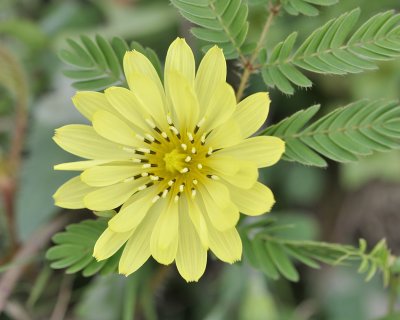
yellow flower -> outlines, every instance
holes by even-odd
[[[123,65],[129,88],[111,87],[103,93],[91,92],[78,92],[72,100],[78,109],[93,125],[67,125],[57,130],[53,140],[63,149],[87,160],[57,165],[54,169],[82,171],[80,175],[73,178],[60,187],[54,195],[56,205],[66,208],[86,208],[99,211],[121,207],[116,215],[109,220],[108,227],[96,242],[93,255],[99,260],[107,259],[125,244],[119,264],[119,272],[128,275],[140,268],[150,256],[162,264],[170,264],[175,260],[179,272],[186,281],[197,281],[205,271],[208,248],[222,261],[232,263],[241,259],[242,249],[241,239],[235,227],[239,218],[239,212],[253,217],[269,211],[274,203],[274,197],[270,189],[258,182],[258,168],[271,166],[279,160],[284,150],[284,142],[276,137],[249,137],[259,129],[267,117],[270,101],[267,93],[255,93],[237,104],[233,88],[226,81],[226,63],[221,49],[215,46],[208,51],[202,60],[196,74],[193,53],[184,39],[177,38],[171,45],[166,56],[164,86],[149,60],[137,51],[126,52]]]

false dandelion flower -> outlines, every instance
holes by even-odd
[[[284,142],[278,138],[268,136],[250,137],[263,125],[268,113],[270,100],[267,93],[255,93],[237,104],[233,88],[226,81],[226,63],[221,49],[215,46],[206,53],[195,73],[194,55],[184,39],[177,38],[171,45],[167,53],[163,84],[148,59],[136,50],[127,52],[122,63],[129,88],[113,87],[106,89],[104,93],[79,91],[73,99],[76,108],[90,121],[92,125],[68,125],[56,130],[54,140],[61,148],[86,160],[57,165],[54,169],[80,171],[81,173],[61,186],[54,195],[56,205],[70,209],[87,208],[96,212],[119,208],[118,213],[108,221],[108,227],[96,242],[93,255],[98,260],[107,259],[124,246],[119,263],[119,272],[128,276],[139,268],[152,256],[159,263],[167,265],[175,261],[178,271],[186,281],[197,281],[205,271],[208,248],[223,262],[232,263],[241,259],[242,251],[241,240],[236,228],[240,212],[251,217],[270,211],[275,199],[269,188],[257,181],[259,168],[274,165],[284,152]]]

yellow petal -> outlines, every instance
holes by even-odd
[[[163,87],[160,79],[154,67],[148,58],[140,52],[134,50],[127,52],[124,56],[123,62],[124,72],[130,89],[135,89],[138,84],[141,80],[138,77],[145,77],[149,79],[154,85],[158,94],[163,94]]]
[[[205,248],[208,248],[209,244],[208,243],[208,234],[206,222],[200,209],[196,201],[194,201],[190,199],[185,199],[188,209],[189,216],[202,243]]]
[[[239,103],[233,115],[233,119],[240,125],[242,136],[246,138],[255,133],[264,123],[267,117],[269,111],[270,101],[268,93],[264,92],[260,92],[251,95],[246,98]]]
[[[212,226],[211,222],[207,219],[207,225],[208,229],[209,239],[210,248],[215,255],[221,260],[228,263],[233,263],[237,261],[241,260],[242,250],[242,243],[239,234],[235,227],[224,231],[219,231]]]
[[[212,146],[214,150],[215,149],[224,148],[235,145],[242,141],[243,137],[241,133],[240,127],[233,118],[228,120],[228,121],[216,128],[210,133],[206,139],[208,145]]]
[[[114,231],[119,232],[125,232],[131,230],[135,228],[141,223],[143,219],[147,214],[149,210],[153,204],[152,199],[155,195],[154,187],[151,187],[135,194],[121,209],[108,223],[109,227]]]
[[[258,171],[257,167],[254,163],[245,161],[241,161],[235,160],[239,168],[236,174],[232,175],[220,174],[220,177],[231,184],[237,187],[244,189],[248,189],[252,187],[258,178]]]
[[[129,199],[129,198],[137,189],[141,185],[142,185],[148,181],[147,177],[146,179],[141,179],[120,183],[113,185],[101,188],[86,195],[84,199],[85,206],[89,209],[99,211],[108,210],[113,209],[119,206]]]
[[[173,116],[177,118],[178,122],[173,124],[177,124],[182,131],[192,131],[198,122],[198,117],[199,109],[198,102],[193,89],[193,86],[189,84],[186,78],[177,72],[171,71],[169,77],[169,81],[168,92],[171,99],[172,105],[174,109]]]
[[[81,114],[91,121],[94,113],[100,110],[112,111],[113,107],[109,103],[105,97],[103,93],[88,91],[82,91],[77,93],[72,99],[75,106]]]
[[[267,167],[272,165],[276,163],[281,157],[284,151],[285,147],[284,142],[280,139],[276,137],[268,136],[260,136],[246,139],[236,145],[227,148],[218,152],[221,154],[232,156],[237,158],[237,159],[254,162],[258,167]]]
[[[107,163],[110,162],[107,160],[89,160],[85,161],[78,161],[65,163],[59,164],[54,166],[54,170],[76,171],[82,171],[89,168]]]
[[[206,267],[207,257],[207,249],[203,246],[199,237],[188,215],[186,207],[180,207],[179,214],[179,234],[178,249],[176,257],[176,265],[180,274],[187,282],[198,281],[199,279],[204,273]]]
[[[139,166],[132,166],[134,165],[126,166],[113,166],[109,165],[107,166],[98,166],[90,168],[84,171],[81,175],[82,181],[91,186],[95,186],[99,187],[111,185],[129,178],[139,174],[143,172],[143,168]]]
[[[247,215],[254,216],[260,215],[270,211],[272,207],[275,202],[274,197],[271,190],[262,183],[256,182],[252,188],[246,190],[232,186],[228,186],[231,196],[231,198],[241,212]]]
[[[114,232],[108,227],[97,240],[94,248],[93,255],[98,261],[100,261],[108,258],[115,254],[125,243],[128,239],[131,236],[132,232],[118,233]]]
[[[144,131],[148,130],[149,128],[145,120],[149,115],[144,109],[144,107],[133,92],[125,88],[119,87],[112,87],[105,90],[105,95],[107,99],[118,112],[126,119],[135,126],[139,128]]]
[[[200,194],[203,201],[203,210],[205,211],[214,227],[220,230],[225,230],[229,229],[233,227],[237,224],[239,217],[239,212],[235,205],[232,202],[230,198],[229,191],[225,185],[221,183],[213,181],[209,181],[204,185],[200,183],[198,189]]]
[[[231,176],[236,174],[240,168],[238,162],[234,158],[227,156],[221,156],[217,153],[213,153],[210,157],[206,158],[206,160],[205,164],[211,171],[215,172],[216,175],[226,175]]]
[[[132,90],[134,94],[139,101],[139,103],[143,106],[143,110],[148,114],[150,114],[158,125],[161,126],[166,122],[166,114],[165,99],[164,92],[161,93],[157,91],[156,85],[148,78],[140,75],[135,75],[138,80],[135,86]]]
[[[93,119],[93,127],[98,134],[103,137],[107,139],[116,143],[130,146],[134,146],[138,145],[138,141],[136,137],[136,133],[123,121],[112,113],[105,111],[99,111],[94,114]]]
[[[111,142],[97,134],[91,126],[83,125],[67,125],[60,128],[55,131],[54,141],[63,149],[71,153],[86,159],[109,160],[127,159],[132,157],[132,153],[123,150],[123,147]]]
[[[212,95],[216,88],[220,86],[220,84],[226,82],[226,72],[227,74],[226,62],[222,50],[216,46],[215,46],[207,51],[200,64],[196,75],[195,84],[195,88],[197,96],[199,101],[200,107],[200,117],[204,116],[206,108],[209,104]]]
[[[119,273],[126,275],[126,276],[134,272],[138,269],[147,261],[151,254],[150,249],[150,237],[157,219],[159,215],[159,203],[156,203],[150,210],[138,227],[137,227],[128,241],[125,247],[119,262]]]
[[[173,41],[169,47],[166,57],[165,66],[165,70],[164,75],[165,79],[164,83],[167,87],[170,80],[170,71],[173,70],[177,71],[185,77],[190,86],[194,86],[195,68],[195,63],[193,53],[191,49],[183,38],[178,38]]]
[[[76,209],[85,208],[85,205],[83,201],[84,196],[89,193],[97,189],[92,187],[91,187],[82,182],[79,176],[76,176],[65,183],[60,187],[58,189],[53,196],[56,205],[60,207],[71,209]]]
[[[151,253],[155,260],[162,264],[166,265],[172,263],[176,256],[178,244],[178,228],[179,224],[178,205],[175,201],[168,199],[161,199],[166,204],[160,210],[160,215],[154,227],[150,241],[150,245]]]
[[[236,108],[236,99],[234,91],[232,87],[228,84],[224,82],[219,84],[213,91],[211,94],[210,100],[206,108],[204,125],[201,127],[207,132],[208,132],[224,123],[231,117],[234,112]]]

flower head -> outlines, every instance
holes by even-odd
[[[111,87],[103,93],[91,92],[78,92],[73,101],[78,110],[90,121],[92,125],[67,125],[57,130],[53,140],[63,149],[87,160],[57,165],[55,169],[83,171],[79,175],[65,183],[54,195],[56,205],[66,208],[86,208],[99,211],[120,208],[118,213],[109,220],[108,227],[96,242],[93,255],[99,260],[108,259],[125,244],[119,264],[119,272],[127,275],[134,272],[151,256],[160,263],[169,264],[175,261],[180,274],[188,281],[197,281],[205,271],[208,248],[221,260],[230,263],[241,259],[242,245],[236,227],[240,213],[253,216],[268,212],[275,201],[270,189],[258,182],[258,168],[272,165],[279,160],[284,150],[284,142],[276,137],[249,137],[259,129],[267,117],[270,101],[267,93],[255,93],[237,104],[233,88],[226,81],[226,63],[221,49],[215,46],[208,51],[202,60],[196,74],[193,53],[184,40],[178,38],[171,45],[167,53],[163,84],[149,60],[137,51],[126,52],[123,65],[129,88]]]

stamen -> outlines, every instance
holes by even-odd
[[[181,172],[179,173],[185,173],[189,172],[189,169],[186,167],[185,167],[179,171]]]
[[[209,147],[209,149],[207,153],[207,156],[210,156],[213,152],[213,148],[211,147]]]
[[[174,178],[174,180],[170,180],[168,183],[169,186],[172,186],[174,184],[175,180]]]
[[[187,145],[183,143],[181,145],[182,149],[186,151],[187,149]]]
[[[192,188],[191,193],[192,198],[194,198],[195,197],[197,192],[196,193],[196,189]]]
[[[172,125],[173,124],[172,119],[170,115],[171,114],[167,114],[167,121],[169,125]]]
[[[200,128],[204,123],[206,119],[204,116],[198,123],[196,126],[196,127]],[[195,132],[196,134],[196,131]]]
[[[169,191],[169,188],[168,188],[164,190],[162,194],[162,198],[166,198],[167,195]]]
[[[184,191],[184,186],[186,185],[182,184],[179,186],[179,191],[182,192]]]
[[[139,187],[138,188],[139,191],[141,191],[147,188],[147,185],[145,184]]]
[[[179,198],[179,195],[176,195],[174,199],[175,204],[177,201],[178,203]]]
[[[192,182],[195,186],[196,185],[198,184],[198,181],[195,179],[193,179]]]
[[[144,163],[142,167],[145,168],[150,168],[151,166],[151,164],[147,163],[145,163],[145,165]]]
[[[154,129],[155,127],[156,129],[156,125],[155,124],[151,119],[148,118],[144,120],[149,124],[150,127]]]
[[[162,137],[165,139],[169,142],[170,140],[168,136],[165,132],[161,132]]]
[[[203,167],[201,163],[198,163],[197,166],[197,168],[201,170]]]
[[[192,154],[196,154],[196,148],[194,147],[193,146],[191,150]]]
[[[136,138],[137,138],[142,141],[146,140],[145,139],[144,137],[138,134],[136,134]]]
[[[159,195],[155,196],[152,200],[152,203],[154,203],[160,199],[160,196]]]
[[[146,148],[138,148],[137,150],[141,152],[148,153],[152,152],[151,151],[150,149]]]
[[[190,141],[193,143],[194,139],[192,133],[188,132],[187,131],[187,135]]]
[[[145,134],[146,138],[148,138],[151,142],[155,142],[156,139],[152,136],[149,134],[147,133]]]
[[[157,127],[156,126],[153,128],[157,133],[162,134],[161,130]]]
[[[126,147],[122,147],[123,150],[128,152],[135,153],[136,153],[136,150],[134,148]]]
[[[187,163],[191,161],[192,158],[189,156],[188,155],[185,159],[185,163],[186,161]]]
[[[219,177],[215,175],[207,175],[207,177],[213,180],[219,180]]]
[[[149,175],[147,172],[144,172],[140,174],[142,175],[140,176],[145,177]]]
[[[151,174],[150,179],[154,181],[157,181],[161,178],[158,176],[152,175]]]
[[[206,134],[203,134],[201,138],[201,144],[204,145],[205,143],[206,138]]]
[[[135,163],[140,163],[143,161],[141,159],[133,158],[135,159],[130,159]]]
[[[170,127],[169,127],[172,132],[177,136],[178,136],[179,138],[180,134],[177,128],[171,125]]]
[[[135,177],[128,177],[130,178],[126,178],[126,179],[122,181],[125,182],[129,182],[135,179],[133,178]]]

